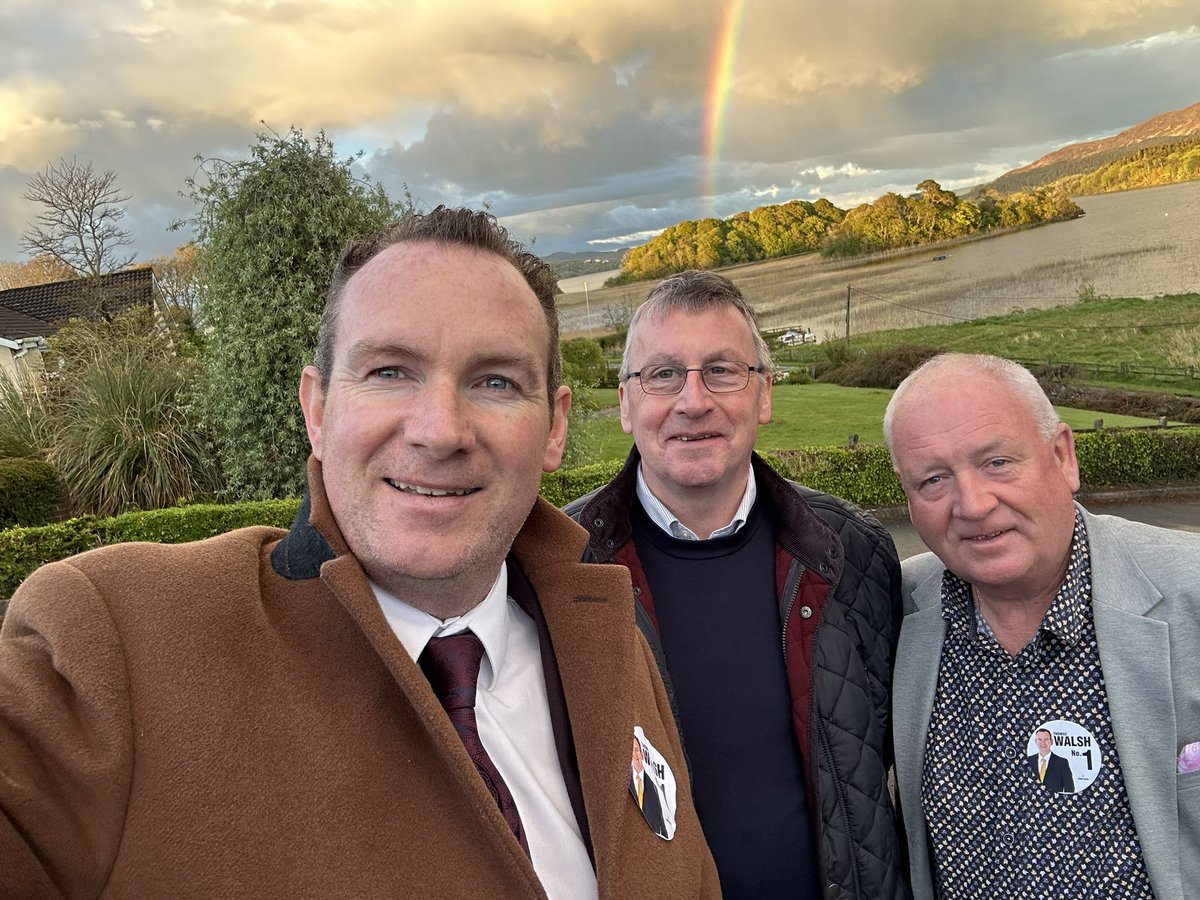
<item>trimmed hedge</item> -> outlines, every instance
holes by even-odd
[[[264,524],[288,528],[299,506],[298,499],[225,505],[204,504],[153,511],[128,513],[109,519],[83,517],[44,527],[16,527],[0,531],[0,597],[9,597],[26,575],[44,563],[110,543],[141,540],[174,543],[202,539],[240,527]],[[1085,489],[1121,485],[1200,481],[1200,428],[1181,429],[1111,430],[1075,435],[1082,484]],[[856,448],[805,448],[767,453],[764,458],[784,476],[869,508],[902,505],[905,499],[883,445],[861,445]],[[611,461],[544,475],[540,494],[558,507],[608,482],[620,469],[624,461]]]
[[[47,524],[51,521],[62,497],[62,483],[54,467],[44,461],[22,458],[0,459],[0,529],[16,526],[34,526]]]
[[[137,541],[176,543],[199,540],[249,525],[271,525],[283,528],[289,527],[299,507],[299,499],[246,502],[239,504],[201,504],[158,510],[126,513],[106,519],[85,516],[41,527],[18,527],[0,531],[0,597],[9,597],[25,577],[40,565],[108,544]]]
[[[1130,484],[1143,484],[1200,480],[1200,429],[1167,429],[1109,430],[1075,434],[1081,482],[1086,488]]]

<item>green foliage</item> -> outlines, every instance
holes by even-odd
[[[622,257],[625,251],[599,251],[585,259],[547,259],[546,261],[553,269],[560,279],[574,278],[613,270],[620,267]]]
[[[845,356],[840,365],[823,370],[819,380],[849,387],[895,389],[905,377],[924,362],[942,352],[939,347],[899,345],[892,347],[871,349],[862,353]]]
[[[340,160],[322,131],[311,141],[295,127],[285,135],[259,134],[247,160],[232,162],[204,160],[204,181],[188,180],[189,196],[200,208],[191,221],[199,243],[204,286],[198,313],[200,329],[207,332],[209,389],[204,409],[214,431],[228,495],[255,500],[293,495],[301,491],[309,448],[296,395],[300,370],[312,357],[325,293],[336,258],[350,239],[381,229],[411,204],[391,202],[382,188],[353,172],[354,158]]]
[[[0,527],[44,525],[51,520],[61,501],[63,486],[53,466],[35,459],[0,459]]]
[[[851,345],[850,341],[845,338],[828,338],[821,343],[819,352],[825,359],[825,369],[835,370],[848,364],[855,357],[855,352]]]
[[[802,447],[845,446],[851,434],[857,434],[861,444],[882,442],[882,417],[892,392],[886,389],[852,388],[817,382],[805,385],[775,384],[772,391],[772,419],[758,430],[756,446],[760,453],[781,449],[789,450]],[[596,460],[617,460],[625,458],[632,444],[632,438],[623,431],[616,415],[600,415],[586,423],[582,440],[596,449]],[[1056,405],[1059,415],[1075,430],[1090,428],[1098,415],[1092,411]],[[1154,423],[1154,418],[1104,413],[1103,418],[1109,428],[1145,427]],[[610,405],[615,404],[615,392],[597,392],[597,397]],[[1181,421],[1180,417],[1171,415],[1171,421]]]
[[[52,422],[44,377],[40,374],[32,374],[22,369],[12,378],[0,372],[0,458],[46,459],[52,440]]]
[[[180,354],[167,333],[156,326],[149,309],[133,306],[108,322],[71,321],[49,340],[57,376],[50,401],[52,438],[46,456],[66,482],[72,512],[108,516],[130,509],[154,509],[211,495],[217,483],[217,470],[206,435],[197,423],[191,400],[202,371],[197,360]]]
[[[546,473],[542,475],[540,495],[553,505],[560,507],[606,483],[619,472],[624,462],[624,458],[567,469],[563,468],[553,473]]]
[[[598,411],[598,404],[594,398],[594,392],[605,376],[606,365],[602,351],[598,342],[585,338],[574,338],[561,344],[563,371],[563,381],[572,389],[572,402],[569,414],[567,441],[563,458],[563,466],[576,467],[596,462],[595,447],[582,439],[586,422]]]
[[[0,597],[6,598],[11,596],[24,578],[42,565],[74,555],[101,545],[95,526],[98,521],[92,517],[81,517],[60,523],[35,527],[14,527],[0,531]]]
[[[859,446],[853,449],[841,448],[803,448],[785,451],[775,451],[765,454],[765,458],[784,476],[813,488],[851,501],[859,505],[873,507],[900,505],[905,502],[903,491],[895,474],[885,446],[872,444]]]
[[[1131,191],[1135,188],[1177,184],[1182,181],[1193,181],[1200,178],[1200,136],[1157,145],[1144,146],[1131,150],[1125,147],[1114,160],[1104,161],[1105,157],[1086,157],[1075,165],[1087,169],[1061,176],[1062,169],[1033,169],[1030,175],[1040,179],[1048,188],[1077,197],[1114,191]]]
[[[687,220],[667,229],[647,243],[627,251],[619,275],[608,283],[615,284],[658,278],[690,268],[704,269],[815,251],[833,226],[842,220],[845,212],[823,199],[813,203],[797,200],[738,213],[727,219]]]
[[[599,387],[606,374],[607,367],[602,348],[598,342],[589,338],[577,337],[561,343],[561,351],[564,374],[569,373],[573,379],[590,387]]]
[[[18,527],[0,531],[0,597],[9,597],[25,577],[41,565],[108,544],[133,541],[176,543],[199,540],[242,527],[253,525],[268,525],[283,528],[290,526],[299,506],[299,499],[266,501],[229,505],[200,504],[169,509],[130,513],[107,519],[85,516],[42,527]]]
[[[1180,330],[1180,322],[1195,321],[1200,295],[1195,293],[1144,298],[1098,298],[1090,303],[1020,311],[950,324],[856,333],[852,345],[861,352],[901,344],[936,346],[945,351],[992,354],[1024,361],[1073,361],[1080,364],[1116,366],[1122,363],[1147,367],[1175,368],[1182,364],[1173,361],[1170,337]],[[829,341],[790,349],[796,362],[820,362]],[[1178,393],[1200,392],[1200,382],[1176,382],[1170,387]],[[1089,382],[1111,381],[1088,376]]]
[[[1076,444],[1081,480],[1088,487],[1200,480],[1200,431],[1190,429],[1165,431],[1149,430],[1108,430],[1076,435]]]
[[[198,504],[148,512],[128,513],[103,521],[100,531],[104,544],[135,541],[150,541],[173,544],[204,539],[239,528],[254,525],[267,525],[282,528],[289,528],[296,515],[301,501],[294,499],[255,501],[237,504]]]
[[[870,204],[863,204],[847,212],[839,224],[831,229],[821,246],[822,255],[833,257],[844,257],[923,244],[971,235],[996,227],[1015,227],[1078,217],[1083,212],[1062,192],[1037,189],[1004,197],[994,193],[985,193],[978,205],[942,188],[936,181],[928,179],[920,183],[917,195],[907,197],[889,192]]]

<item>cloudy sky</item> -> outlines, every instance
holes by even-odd
[[[141,259],[170,251],[189,237],[166,226],[192,210],[178,193],[196,169],[195,157],[244,157],[261,122],[281,133],[292,125],[329,134],[342,156],[365,150],[364,165],[396,197],[405,183],[421,205],[488,203],[516,235],[542,252],[627,246],[687,217],[722,216],[768,203],[825,197],[845,208],[932,177],[953,190],[978,184],[1069,142],[1107,136],[1154,115],[1200,102],[1200,5],[1194,0],[379,0],[0,0],[0,259],[22,259],[17,239],[38,210],[21,197],[29,178],[52,160],[75,157],[118,172],[120,186],[133,195],[126,219]]]

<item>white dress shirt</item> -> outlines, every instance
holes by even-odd
[[[478,681],[475,711],[481,742],[513,795],[525,831],[532,862],[549,898],[588,898],[597,896],[596,878],[563,779],[549,711],[536,624],[507,594],[507,570],[504,564],[485,600],[463,615],[443,621],[409,605],[372,582],[372,586],[384,616],[415,663],[431,637],[448,636],[469,629],[478,636],[485,649]]]
[[[636,488],[638,497],[649,518],[664,531],[677,539],[694,541],[703,539],[680,521],[650,490],[645,481],[640,462],[637,472]],[[756,498],[756,482],[752,467],[750,467],[746,487],[741,501],[730,523],[712,532],[707,539],[723,537],[736,533],[745,523]]]

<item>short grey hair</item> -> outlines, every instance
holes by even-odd
[[[761,335],[754,312],[739,289],[728,279],[714,272],[693,269],[678,273],[665,279],[656,286],[633,314],[628,329],[618,378],[624,383],[631,370],[631,351],[640,322],[647,319],[659,320],[676,310],[692,313],[699,313],[712,308],[729,307],[735,309],[745,320],[754,341],[756,358],[755,365],[762,380],[769,380],[775,368],[769,348]]]
[[[1036,378],[1023,365],[997,356],[949,352],[933,357],[914,370],[899,385],[889,401],[883,420],[884,440],[895,467],[895,455],[893,447],[896,413],[908,394],[930,378],[943,373],[988,375],[996,379],[1011,389],[1017,399],[1031,414],[1041,437],[1048,442],[1054,439],[1061,420]]]

